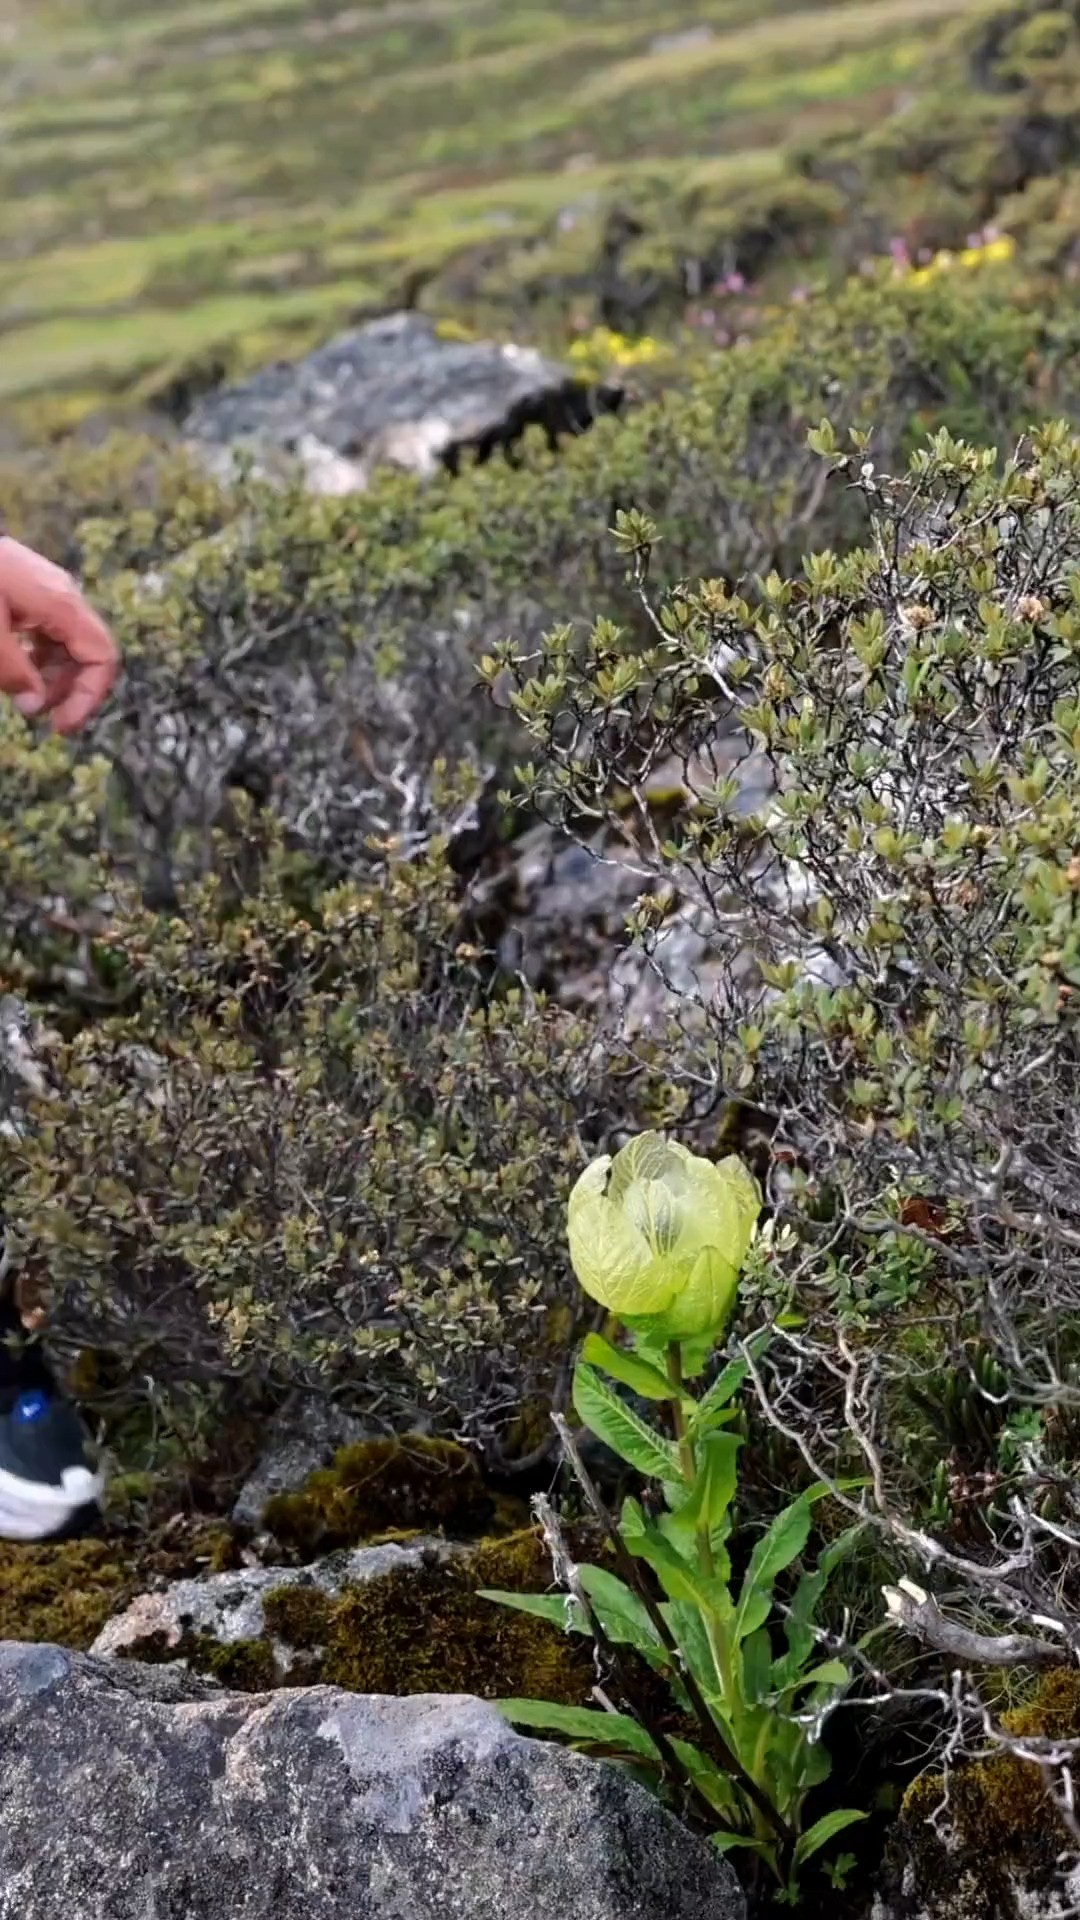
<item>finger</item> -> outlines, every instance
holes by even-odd
[[[0,691],[8,695],[21,713],[28,717],[43,712],[48,698],[47,690],[41,675],[14,630],[6,607],[0,601]]]
[[[40,675],[45,689],[45,701],[42,710],[43,715],[51,713],[60,706],[74,688],[81,669],[62,646],[44,633],[36,631],[25,636],[23,643]]]
[[[51,663],[51,670],[45,673],[46,698],[44,710],[51,713],[53,729],[64,734],[82,726],[103,703],[115,681],[119,668],[119,653],[108,629],[82,598],[71,590],[45,594],[39,601],[35,616],[36,629],[62,650],[62,660]]]
[[[84,720],[106,696],[119,670],[119,653],[110,631],[84,600],[71,576],[48,560],[7,537],[0,541],[0,588],[16,627],[49,637],[86,673],[80,672],[71,691],[73,704],[68,713],[63,713],[67,695],[62,676],[54,671],[54,684],[48,706],[63,718],[61,730],[67,731],[80,722],[70,716],[81,711]]]
[[[110,659],[88,663],[79,667],[69,691],[64,692],[58,703],[51,711],[51,724],[54,731],[63,734],[78,731],[103,704],[116,679],[117,663]]]

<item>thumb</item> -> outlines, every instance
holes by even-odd
[[[10,613],[6,605],[0,600],[0,692],[7,694],[20,713],[28,717],[43,711],[47,701],[47,692],[41,676],[13,628]]]

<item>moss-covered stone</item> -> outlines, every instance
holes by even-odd
[[[306,1558],[402,1532],[441,1531],[467,1537],[483,1531],[494,1519],[494,1503],[475,1458],[455,1443],[413,1435],[402,1438],[362,1442],[340,1450],[331,1466],[313,1473],[300,1491],[275,1495],[265,1508],[264,1523],[281,1546]]]
[[[243,1692],[264,1692],[274,1688],[278,1680],[278,1671],[273,1650],[268,1641],[246,1640],[223,1646],[208,1638],[201,1638],[188,1656],[190,1664],[211,1675],[227,1688]]]
[[[122,1536],[105,1539],[84,1539],[53,1545],[27,1545],[0,1542],[0,1639],[50,1642],[82,1651],[90,1647],[108,1618],[157,1578],[178,1578],[204,1570],[225,1570],[235,1562],[236,1545],[226,1529],[201,1527],[161,1536]]]
[[[903,1801],[900,1830],[903,1851],[913,1868],[915,1884],[934,1920],[1007,1920],[1018,1912],[1016,1888],[1037,1889],[1051,1882],[1068,1836],[1038,1767],[1003,1751],[954,1769],[947,1784],[941,1775],[925,1774],[912,1784]],[[1064,1670],[1049,1673],[1027,1704],[1001,1715],[1002,1728],[1016,1735],[1066,1740],[1080,1737],[1080,1673]]]
[[[89,1647],[111,1613],[115,1611],[126,1593],[131,1575],[112,1543],[81,1541],[52,1547],[0,1544],[0,1639],[51,1642],[82,1650]]]
[[[450,1562],[391,1574],[333,1595],[305,1586],[280,1587],[267,1596],[264,1609],[268,1639],[221,1645],[206,1636],[194,1636],[169,1654],[241,1691],[261,1691],[281,1683],[270,1643],[274,1639],[305,1655],[290,1665],[288,1685],[323,1683],[369,1693],[470,1692],[489,1699],[509,1695],[532,1695],[578,1704],[587,1700],[594,1679],[590,1644],[537,1619],[479,1598],[480,1588],[538,1592],[551,1589],[550,1562],[539,1533],[526,1531],[484,1544]]]

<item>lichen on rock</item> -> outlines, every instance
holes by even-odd
[[[948,1776],[925,1773],[906,1792],[894,1840],[889,1875],[893,1885],[880,1911],[891,1920],[1048,1920],[1062,1908],[1058,1898],[1061,1857],[1070,1840],[1040,1767],[1003,1749],[955,1767]],[[1001,1715],[1002,1730],[1015,1736],[1068,1740],[1080,1737],[1080,1673],[1063,1669],[1049,1673],[1026,1703]]]
[[[745,1920],[745,1903],[728,1862],[679,1823],[626,1771],[517,1735],[493,1708],[467,1698],[393,1700],[311,1689],[244,1698],[174,1672],[66,1654],[55,1648],[0,1647],[0,1803],[8,1816],[0,1823],[0,1911],[29,1920],[135,1920],[152,1912],[160,1920],[215,1920],[242,1912],[246,1920],[387,1920],[407,1914],[411,1920],[504,1920],[511,1911],[546,1920]]]

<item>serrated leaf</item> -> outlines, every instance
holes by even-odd
[[[666,1481],[676,1480],[679,1475],[678,1456],[673,1445],[654,1432],[642,1418],[631,1409],[590,1365],[579,1361],[574,1374],[573,1399],[578,1417],[589,1430],[623,1460],[649,1476]]]

